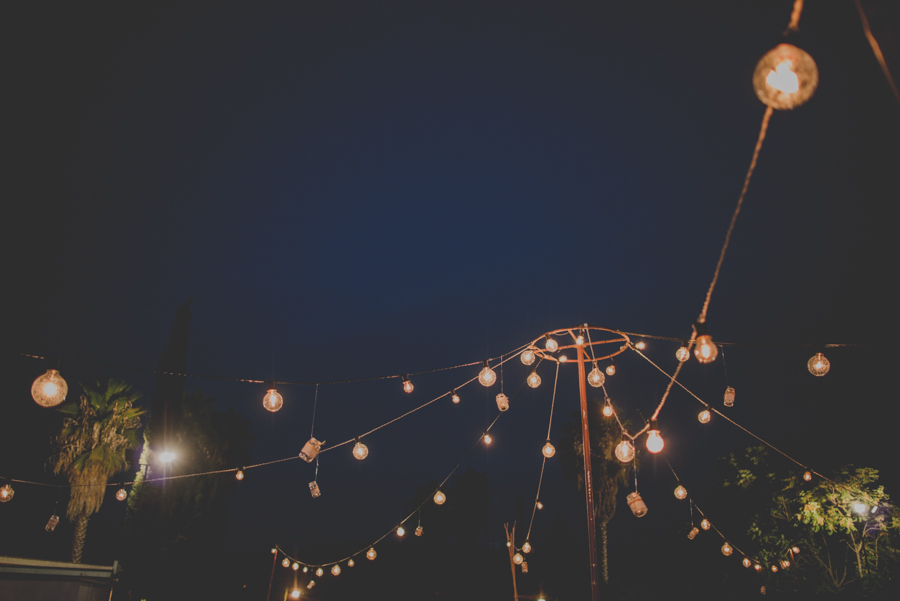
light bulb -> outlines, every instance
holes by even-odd
[[[612,376],[616,373],[616,369],[615,365],[608,365],[605,371],[608,376]]]
[[[236,480],[240,481],[244,479],[244,473],[243,471],[239,469],[235,474],[235,476]]]
[[[815,376],[821,377],[828,373],[830,369],[830,361],[821,353],[817,353],[812,357],[810,358],[807,365],[810,373]]]
[[[856,502],[852,504],[852,506],[854,511],[860,515],[864,515],[868,512],[868,508],[866,504],[860,502]]]
[[[643,350],[647,347],[646,346],[645,342],[641,341],[640,341],[634,345],[639,350]]]
[[[420,525],[416,528],[415,532],[415,536],[419,537],[423,536],[424,532],[424,528]]]
[[[606,417],[612,417],[614,412],[613,408],[609,402],[607,401],[604,405],[602,409],[602,414]]]
[[[511,547],[512,545],[512,543],[508,540],[507,539],[506,545],[507,547]]]
[[[700,522],[700,527],[704,530],[709,530],[711,526],[711,523],[705,518]]]
[[[721,551],[724,556],[729,556],[733,553],[733,549],[731,545],[727,542],[725,542],[721,548]]]
[[[414,390],[414,386],[411,382],[407,376],[403,376],[403,382],[402,384],[404,392],[409,393],[410,393]]]
[[[507,396],[503,393],[499,393],[496,397],[496,402],[497,406],[500,411],[507,411],[509,408],[509,400]]]
[[[405,528],[404,530],[403,526],[399,526],[396,531],[396,534],[401,537],[405,535]]]
[[[800,552],[800,551],[799,547],[795,546],[792,548],[792,552],[795,554],[799,554]]]
[[[513,558],[513,562],[517,565],[523,564],[524,558],[522,554],[518,552],[514,554]]]
[[[459,404],[461,399],[454,389],[451,393],[451,399],[454,404]]]
[[[300,566],[299,563],[295,562],[291,566],[293,570],[296,571],[298,570]]]
[[[754,565],[754,569],[758,572],[762,571],[762,567],[761,564],[758,563]]]
[[[687,497],[688,493],[685,487],[679,484],[675,489],[674,494],[678,500],[682,500]]]
[[[0,488],[0,502],[8,502],[13,498],[14,494],[14,490],[11,485],[7,483],[7,484]]]
[[[786,559],[784,561],[783,559],[780,563],[782,569],[788,569],[790,566],[790,561]]]
[[[282,408],[283,404],[283,397],[279,394],[275,388],[270,388],[267,392],[263,399],[263,407],[270,412],[276,412]]]
[[[377,553],[372,546],[370,548],[366,553],[366,557],[370,560],[374,560],[377,556]]]
[[[496,372],[488,366],[488,362],[484,361],[484,366],[480,373],[478,377],[479,383],[486,387],[490,387],[496,382],[497,378]]]
[[[716,358],[718,354],[718,350],[710,335],[706,334],[698,337],[696,343],[694,351],[695,355],[699,362],[704,364],[713,362]]]
[[[658,453],[662,451],[664,447],[664,441],[660,433],[657,422],[656,420],[651,420],[650,427],[648,434],[646,445],[647,449],[652,453]]]
[[[711,418],[711,414],[709,410],[703,409],[698,415],[698,419],[701,423],[705,424],[709,422]]]
[[[59,517],[53,513],[45,526],[45,531],[49,532],[53,532],[57,526],[59,522]]]
[[[117,491],[116,495],[116,499],[119,501],[124,501],[127,497],[127,492],[125,488],[121,488]]]
[[[568,361],[568,357],[564,355],[561,355],[559,358],[559,362],[562,363],[564,363]]]
[[[277,552],[277,548],[273,548],[269,551],[274,555],[276,555],[278,551]]]
[[[316,576],[319,577],[323,576],[324,572],[322,568],[321,567],[317,569],[315,573]]]
[[[446,500],[446,496],[442,491],[438,490],[435,494],[433,498],[435,504],[440,505],[444,504]]]
[[[528,348],[520,355],[520,359],[522,363],[526,365],[530,365],[534,363],[535,359],[535,354],[533,348]]]
[[[539,499],[537,502],[536,500],[536,506],[538,510],[539,510],[543,509],[544,505]]]
[[[526,380],[528,385],[532,388],[537,388],[541,384],[541,380],[540,376],[535,372],[537,371],[532,371]]]
[[[812,477],[812,476],[811,472],[807,471],[803,473],[803,479],[806,481],[811,481]]]
[[[527,541],[523,544],[522,548],[522,552],[528,554],[532,549],[532,547],[528,541]]]
[[[548,440],[542,449],[542,453],[546,458],[550,458],[554,456],[556,451],[555,447],[551,444],[552,443]]]
[[[546,337],[545,347],[547,351],[552,352],[557,351],[559,345],[557,341],[549,336]]]
[[[766,105],[779,110],[792,109],[803,104],[809,100],[815,91],[818,83],[818,72],[815,62],[808,53],[790,44],[780,44],[762,57],[755,68],[752,81],[758,98]]]
[[[776,565],[772,565],[771,567],[771,571],[774,573],[776,573],[778,572],[778,568]]]
[[[68,390],[67,384],[56,369],[50,369],[45,373],[34,380],[31,390],[32,397],[36,403],[44,407],[53,407],[60,404],[65,400]]]
[[[623,435],[623,440],[616,446],[615,451],[616,458],[623,463],[627,463],[633,460],[635,455],[635,449],[631,440],[627,438],[627,436]]]
[[[331,574],[335,576],[337,576],[341,573],[341,569],[339,565],[335,564],[331,569]]]
[[[583,335],[578,335],[575,340],[577,346],[578,345],[579,346],[584,345],[585,339]]]
[[[486,433],[485,432],[483,439],[485,443],[485,444],[489,445],[491,444],[493,440],[490,434]]]
[[[164,463],[172,463],[175,459],[175,454],[169,451],[165,451],[160,454],[160,460]]]
[[[742,561],[742,565],[746,568],[747,568],[751,567],[752,563],[752,562],[749,558],[745,557]]]
[[[728,407],[732,407],[734,403],[735,397],[735,391],[733,387],[727,387],[724,396],[724,405]]]
[[[605,376],[595,363],[593,368],[588,375],[587,380],[589,384],[593,387],[601,387],[605,382]]]
[[[301,595],[301,591],[299,589],[296,589],[292,590],[290,595],[292,599],[299,599]]]
[[[302,568],[302,572],[304,573],[308,573],[309,569],[307,566],[305,566]]]
[[[692,528],[688,534],[689,535],[687,535],[690,540],[693,540],[699,532],[699,529],[696,527],[692,527]]]
[[[288,558],[284,558],[282,562],[283,567],[287,568],[290,567],[291,563],[289,559]]]
[[[681,346],[676,352],[676,357],[679,362],[684,362],[688,360],[690,356],[690,353],[687,347]]]
[[[357,459],[362,460],[366,458],[368,454],[368,450],[367,446],[359,441],[359,439],[356,439],[356,442],[352,451],[353,456]]]
[[[349,567],[353,567],[355,564],[355,562],[352,558],[348,560],[347,565]]]

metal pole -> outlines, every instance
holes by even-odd
[[[274,552],[273,557],[273,562],[267,594],[266,601],[270,601],[272,587],[274,576],[275,567],[277,562],[278,554]]]
[[[585,367],[586,355],[582,344],[577,346],[578,356],[579,385],[581,412],[584,470],[584,481],[586,501],[589,540],[590,560],[592,595],[592,601],[600,601],[599,585],[595,519],[593,495],[590,442],[588,420],[588,412],[585,383]]]
[[[512,576],[514,597],[514,601],[518,601],[515,565],[513,559],[515,544],[515,523],[513,526],[511,534],[508,528],[508,524],[504,524],[504,529],[506,532],[510,564]]]

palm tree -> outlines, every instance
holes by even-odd
[[[596,403],[592,402],[589,411],[589,423],[591,455],[591,464],[595,521],[600,531],[601,544],[600,565],[604,583],[609,584],[607,553],[607,525],[615,513],[617,492],[619,485],[626,485],[628,481],[628,466],[618,461],[614,455],[614,449],[621,440],[621,430],[614,418],[605,418],[599,415]],[[584,486],[584,468],[580,413],[571,413],[571,420],[564,424],[560,449],[562,470],[565,477],[582,491]]]
[[[137,445],[137,430],[141,425],[140,416],[144,411],[132,405],[141,397],[123,382],[112,379],[104,386],[98,382],[93,387],[81,385],[83,392],[78,403],[66,403],[59,410],[72,417],[65,418],[58,440],[59,452],[54,463],[54,474],[65,473],[72,488],[66,514],[75,525],[71,555],[73,563],[80,563],[84,546],[89,517],[98,511],[102,503],[109,478],[127,467],[126,452]]]

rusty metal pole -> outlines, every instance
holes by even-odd
[[[599,601],[599,585],[595,519],[594,509],[590,443],[588,420],[588,410],[585,383],[585,367],[586,355],[582,344],[577,346],[578,356],[579,386],[581,411],[585,491],[587,511],[592,595],[592,601]]]

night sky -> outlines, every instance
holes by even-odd
[[[5,348],[0,475],[45,480],[47,442],[28,433],[47,416],[29,398],[30,382],[51,365],[15,353],[59,357],[73,395],[78,383],[117,376],[150,397],[154,383],[149,373],[95,367],[76,360],[155,368],[179,304],[193,297],[188,364],[190,373],[313,382],[403,374],[495,358],[553,329],[589,324],[686,339],[698,314],[753,150],[764,109],[749,84],[758,58],[781,41],[793,2],[774,2],[388,2],[192,3],[187,6],[43,6],[10,18],[12,49],[6,87]],[[889,492],[900,494],[889,407],[895,402],[896,233],[890,209],[898,200],[900,110],[867,44],[852,2],[808,3],[794,42],[815,57],[820,87],[807,106],[775,114],[712,301],[708,324],[715,339],[758,345],[725,348],[728,383],[738,391],[730,417],[812,467],[853,463],[881,469]],[[417,486],[444,478],[495,416],[494,394],[475,384],[462,389],[459,407],[445,399],[367,438],[370,458],[358,463],[347,446],[323,455],[319,475],[323,498],[308,497],[313,468],[299,460],[251,471],[229,506],[233,548],[265,554],[276,542],[313,562],[337,559],[396,525]],[[522,392],[494,429],[495,444],[472,454],[463,465],[487,473],[494,491],[491,529],[497,543],[520,503],[533,500],[549,413],[554,368],[544,364],[542,388]],[[475,366],[416,378],[414,394],[402,394],[399,379],[318,387],[316,438],[342,443],[477,375]],[[254,462],[296,455],[310,432],[315,386],[282,386],[285,408],[272,416],[260,406],[265,386],[191,378],[187,390],[202,390],[252,420]],[[698,425],[696,401],[676,390],[661,416],[666,456],[702,504],[717,457],[755,442],[720,419]],[[663,460],[646,459],[638,478],[651,512],[638,523],[620,500],[611,541],[665,536],[674,483]],[[666,378],[628,352],[607,389],[633,423],[654,410]],[[584,499],[549,462],[536,537],[557,518],[584,534]],[[726,378],[720,362],[685,366],[683,383],[720,409]],[[552,436],[577,408],[577,367],[562,367]],[[887,1],[865,3],[889,61],[895,60]],[[863,346],[826,350],[832,373],[815,379],[805,367],[815,348],[804,344],[857,343]],[[647,354],[666,369],[674,369],[677,343],[648,340]],[[512,394],[528,373],[516,359],[504,366],[504,392]],[[53,505],[52,492],[20,485],[15,498]],[[40,556],[34,542],[5,540],[4,553]],[[103,507],[103,519],[121,519],[121,507]],[[11,506],[0,508],[0,522],[17,519]]]

